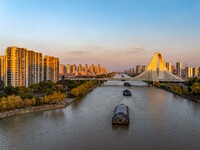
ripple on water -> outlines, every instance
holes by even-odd
[[[132,94],[131,98],[122,96],[122,91],[127,88],[123,86],[113,86],[106,86],[98,87],[90,93],[67,107],[62,109],[26,114],[7,118],[0,120],[0,141],[1,149],[5,150],[10,149],[31,149],[44,150],[65,149],[69,150],[73,149],[77,150],[88,149],[86,150],[101,149],[121,149],[187,149],[198,149],[199,147],[200,132],[199,128],[200,120],[200,108],[199,104],[187,100],[162,90],[153,87],[133,86],[129,88]],[[124,103],[129,107],[130,123],[129,127],[123,126],[112,126],[111,121],[115,108],[119,103]]]

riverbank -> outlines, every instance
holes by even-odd
[[[86,92],[83,93],[83,95],[75,98],[64,98],[66,99],[62,102],[57,104],[53,104],[49,105],[51,104],[46,105],[36,106],[24,108],[12,110],[1,113],[0,114],[0,119],[1,119],[12,116],[23,114],[35,112],[44,111],[49,110],[62,108],[66,107],[72,103],[76,100],[80,98],[90,92],[95,88],[98,86],[96,85],[94,86],[86,91]]]
[[[156,87],[160,89],[164,90],[177,95],[186,99],[191,100],[195,102],[200,103],[200,99],[198,99],[194,97],[187,95],[177,93],[167,89],[161,87],[155,86]]]
[[[74,100],[75,102],[75,98],[70,98],[72,99],[66,98],[64,101],[64,102],[57,104],[50,105],[48,104],[49,105],[36,106],[24,108],[12,110],[1,113],[0,114],[0,119],[1,119],[12,116],[17,115],[28,113],[42,111],[50,110],[55,109],[62,108],[67,106],[73,102]]]

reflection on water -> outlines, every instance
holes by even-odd
[[[65,113],[64,113],[63,109],[56,109],[55,111],[51,111],[50,109],[50,111],[46,111],[43,113],[43,117],[44,117],[47,118],[45,117],[50,118],[54,120],[58,119],[59,120],[65,117]]]
[[[161,94],[158,93],[160,92],[153,92],[153,95],[150,89],[147,96],[148,100],[148,107],[151,119],[153,121],[153,125],[154,125],[156,129],[158,125],[163,126],[164,121],[163,123],[165,112],[165,107],[166,97],[165,93]],[[160,90],[159,88],[158,91]]]
[[[16,149],[22,149],[53,150],[58,149],[77,150],[88,149],[86,150],[101,149],[109,150],[112,149],[120,150],[124,149],[128,150],[137,149],[198,149],[199,147],[200,132],[199,128],[200,120],[200,104],[198,104],[157,88],[144,86],[133,86],[128,89],[132,92],[132,97],[124,97],[121,92],[127,88],[123,86],[119,86],[111,85],[107,86],[98,87],[88,94],[76,101],[72,104],[65,108],[21,115],[11,117],[0,120],[0,140],[1,150]],[[122,103],[129,107],[129,114],[130,122],[129,126],[112,126],[112,119],[115,107]],[[122,84],[119,80],[117,84]]]
[[[113,132],[114,131],[118,131],[116,130],[120,131],[124,131],[122,132],[127,131],[128,131],[129,127],[130,126],[124,125],[112,125]]]

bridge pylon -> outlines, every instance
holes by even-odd
[[[161,54],[160,52],[156,52],[153,57],[148,67],[146,68],[148,69],[132,79],[134,80],[138,80],[147,81],[156,82],[160,81],[169,82],[183,82],[184,80],[172,74],[166,67]]]

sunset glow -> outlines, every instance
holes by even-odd
[[[104,0],[100,1],[94,0],[74,0],[62,1],[18,0],[0,0],[0,15],[1,19],[0,30],[1,34],[0,55],[2,55],[8,46],[27,47],[36,51],[39,51],[44,54],[54,55],[55,57],[59,57],[62,64],[86,64],[101,64],[109,69],[116,70],[122,70],[126,68],[134,66],[138,64],[147,65],[151,59],[151,57],[156,51],[160,51],[167,61],[174,63],[180,60],[184,65],[188,64],[192,66],[199,66],[199,55],[195,55],[199,52],[200,42],[199,44],[200,34],[200,2],[196,0],[168,1],[152,0],[154,1],[138,1]]]

